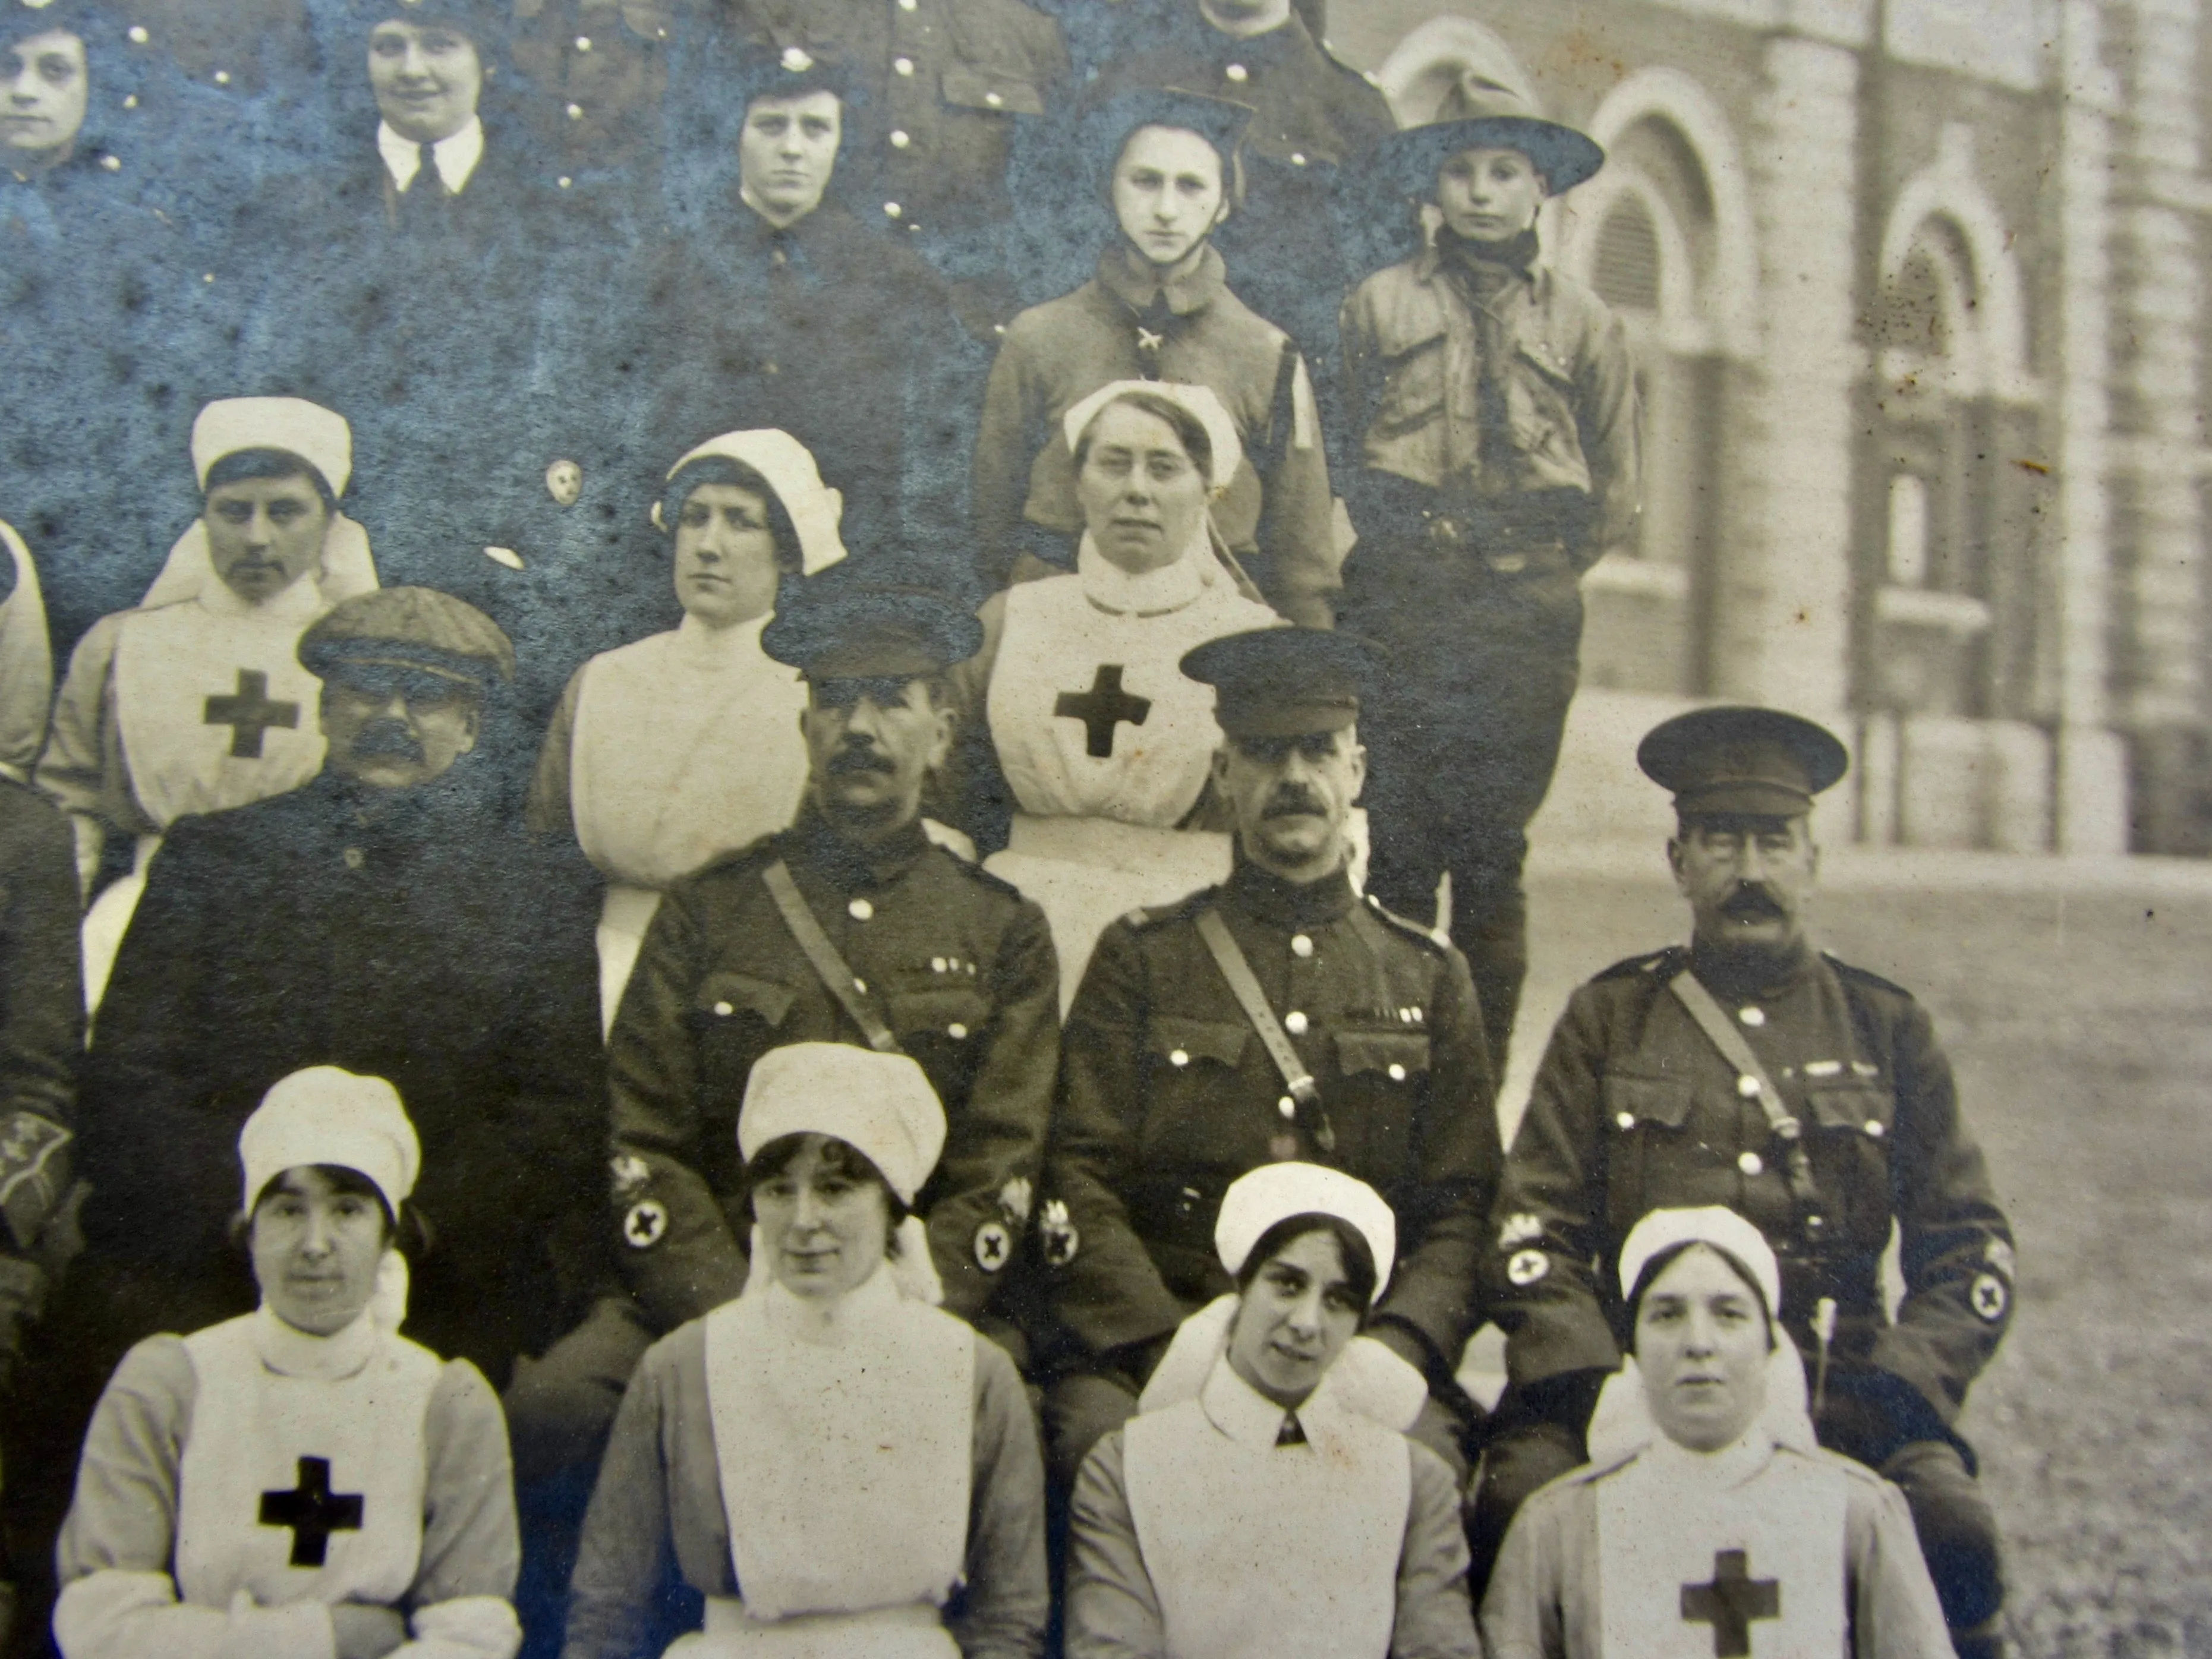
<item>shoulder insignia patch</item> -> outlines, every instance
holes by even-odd
[[[650,1170],[643,1159],[633,1154],[619,1154],[610,1161],[614,1194],[617,1200],[629,1198],[644,1187],[649,1179]]]
[[[1010,1179],[1003,1185],[998,1196],[999,1207],[1010,1224],[1018,1229],[1027,1223],[1030,1216],[1033,1199],[1033,1185],[1028,1178],[1017,1176]]]
[[[2008,1279],[2015,1278],[2015,1258],[2013,1246],[2003,1239],[1993,1238],[1987,1243],[1984,1255],[1984,1261],[1990,1267]]]
[[[1501,1250],[1512,1250],[1516,1247],[1533,1243],[1541,1239],[1544,1234],[1544,1226],[1536,1216],[1528,1212],[1518,1212],[1508,1218],[1500,1230],[1498,1247]]]
[[[1040,1217],[1039,1230],[1044,1256],[1048,1266],[1057,1268],[1067,1267],[1079,1250],[1079,1231],[1073,1222],[1064,1200],[1053,1199],[1045,1203]]]
[[[1513,1285],[1519,1288],[1528,1288],[1540,1282],[1547,1276],[1550,1266],[1549,1257],[1542,1251],[1532,1248],[1516,1251],[1508,1261],[1506,1268],[1507,1278]]]
[[[70,1130],[37,1113],[19,1109],[0,1126],[0,1204],[14,1195],[18,1189],[37,1180],[50,1160],[73,1139]]]
[[[669,1221],[666,1209],[656,1200],[647,1200],[632,1206],[623,1224],[624,1241],[633,1249],[646,1249],[656,1245],[665,1234]]]

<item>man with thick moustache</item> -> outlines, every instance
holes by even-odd
[[[1782,1322],[1803,1353],[1820,1441],[1874,1468],[1904,1491],[1960,1656],[1996,1655],[2002,1590],[1996,1525],[1954,1424],[1969,1388],[2004,1335],[2012,1306],[2014,1243],[1927,1013],[1901,988],[1814,949],[1804,921],[1820,860],[1808,819],[1814,796],[1842,777],[1849,760],[1840,742],[1813,722],[1765,708],[1713,708],[1675,717],[1646,735],[1637,757],[1644,773],[1674,793],[1679,826],[1667,849],[1676,882],[1693,915],[1692,944],[1619,963],[1577,991],[1554,1032],[1506,1166],[1486,1266],[1492,1315],[1507,1333],[1509,1385],[1476,1487],[1469,1526],[1480,1573],[1486,1574],[1515,1507],[1537,1487],[1583,1461],[1585,1429],[1600,1386],[1621,1361],[1621,1307],[1607,1288],[1620,1243],[1642,1215],[1658,1208],[1723,1204],[1759,1226],[1783,1267]],[[1905,1293],[1893,1322],[1886,1313],[1880,1263],[1895,1224]]]
[[[1401,1402],[1397,1423],[1463,1469],[1469,1406],[1451,1377],[1478,1320],[1474,1293],[1482,1223],[1503,1163],[1481,1020],[1465,959],[1448,944],[1361,897],[1350,881],[1346,823],[1364,775],[1356,722],[1363,694],[1382,671],[1373,647],[1346,635],[1282,628],[1230,635],[1186,654],[1182,672],[1213,687],[1223,733],[1212,779],[1236,824],[1235,867],[1226,884],[1113,923],[1101,938],[1070,1012],[1038,1232],[1056,1338],[1065,1345],[1045,1405],[1048,1468],[1064,1489],[1096,1440],[1137,1411],[1139,1395],[1184,1318],[1231,1287],[1212,1249],[1216,1212],[1230,1183],[1264,1162],[1300,1159],[1340,1168],[1382,1192],[1395,1212],[1403,1247],[1389,1288],[1356,1343],[1377,1396]]]
[[[745,1281],[744,1174],[734,1130],[751,1066],[769,1049],[801,1042],[847,1042],[913,1056],[947,1107],[947,1148],[914,1208],[926,1222],[945,1307],[1017,1348],[1012,1326],[993,1309],[1030,1213],[1058,1057],[1058,973],[1048,925],[1036,904],[931,840],[920,814],[925,775],[945,758],[954,723],[945,672],[980,648],[981,629],[971,614],[939,593],[847,561],[788,592],[761,640],[769,655],[802,670],[810,696],[801,723],[811,761],[807,797],[793,825],[672,887],[651,925],[609,1038],[614,1212],[629,1279],[652,1331],[663,1332],[736,1296]]]

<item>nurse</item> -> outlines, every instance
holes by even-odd
[[[1619,1256],[1633,1353],[1601,1393],[1589,1430],[1590,1463],[1538,1491],[1511,1522],[1482,1607],[1482,1631],[1491,1659],[1594,1659],[1631,1653],[1656,1659],[1842,1654],[1852,1659],[1946,1659],[1954,1651],[1903,1494],[1860,1463],[1820,1449],[1814,1438],[1797,1348],[1777,1335],[1781,1279],[1776,1257],[1758,1229],[1731,1209],[1708,1207],[1652,1211],[1630,1231]]]
[[[593,657],[569,681],[540,754],[529,820],[540,833],[572,833],[608,884],[599,929],[603,1025],[610,1025],[662,891],[678,878],[792,823],[805,787],[809,757],[799,727],[807,696],[799,672],[765,655],[760,645],[785,574],[813,574],[843,559],[840,493],[824,486],[811,453],[786,432],[770,429],[726,432],[688,453],[672,468],[653,518],[672,543],[673,582],[685,616],[678,628]]]
[[[771,1050],[754,1064],[737,1127],[750,1208],[750,1274],[740,1296],[677,1329],[647,1352],[623,1398],[590,1506],[572,1588],[565,1659],[634,1659],[645,1647],[670,1571],[705,1598],[703,1629],[680,1637],[666,1650],[680,1659],[1030,1659],[1040,1651],[1048,1606],[1041,1452],[1028,1402],[1014,1364],[996,1344],[934,1304],[942,1296],[921,1221],[908,1208],[934,1167],[946,1133],[943,1109],[913,1059],[839,1043],[805,1042]]]
[[[1229,1188],[1216,1220],[1215,1246],[1238,1288],[1185,1322],[1145,1391],[1139,1415],[1098,1442],[1077,1479],[1072,1506],[1066,1652],[1071,1659],[1188,1655],[1224,1659],[1472,1659],[1480,1652],[1469,1607],[1456,1481],[1441,1457],[1395,1429],[1418,1408],[1421,1382],[1413,1376],[1411,1397],[1358,1334],[1364,1315],[1385,1287],[1395,1252],[1396,1220],[1379,1194],[1348,1175],[1320,1165],[1285,1161],[1255,1169]]]
[[[239,1137],[245,1177],[240,1226],[263,1300],[258,1310],[185,1336],[156,1335],[137,1345],[120,1364],[95,1410],[58,1556],[62,1588],[52,1626],[64,1659],[196,1659],[220,1654],[308,1655],[376,1659],[410,1642],[427,1659],[511,1659],[520,1637],[511,1602],[519,1553],[504,1419],[488,1383],[467,1361],[446,1361],[398,1334],[407,1283],[398,1242],[406,1235],[420,1149],[396,1091],[385,1080],[319,1066],[292,1073],[270,1090]]]

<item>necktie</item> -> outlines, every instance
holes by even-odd
[[[1308,1444],[1308,1438],[1295,1412],[1286,1412],[1274,1444],[1278,1448],[1299,1446]]]
[[[402,230],[420,234],[432,230],[442,222],[444,207],[449,193],[437,167],[432,145],[418,145],[419,167],[413,179],[398,198],[398,221]]]

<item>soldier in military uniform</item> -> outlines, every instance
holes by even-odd
[[[1486,1266],[1493,1316],[1507,1333],[1510,1383],[1476,1492],[1469,1529],[1483,1575],[1520,1500],[1584,1458],[1583,1435],[1598,1389],[1622,1352],[1613,1258],[1638,1218],[1659,1207],[1724,1205],[1758,1224],[1783,1264],[1782,1322],[1803,1351],[1820,1441],[1874,1468],[1904,1490],[1960,1656],[1995,1654],[2002,1589],[1996,1528],[1954,1423],[1971,1385],[2008,1327],[2014,1277],[2012,1240],[1927,1014],[1899,988],[1814,949],[1802,916],[1819,862],[1808,818],[1814,797],[1845,771],[1844,747],[1820,726],[1770,709],[1709,708],[1668,720],[1644,739],[1638,764],[1674,796],[1679,823],[1668,859],[1694,918],[1692,944],[1618,963],[1576,993],[1555,1031],[1505,1170]],[[1886,1315],[1879,1265],[1895,1223],[1906,1293],[1893,1322]]]
[[[1465,959],[1444,941],[1362,899],[1348,880],[1345,824],[1364,774],[1355,720],[1378,665],[1371,647],[1346,635],[1265,629],[1207,642],[1182,659],[1183,672],[1213,687],[1224,738],[1213,776],[1237,826],[1237,863],[1229,881],[1170,906],[1137,911],[1104,931],[1071,1010],[1039,1231],[1052,1312],[1068,1349],[1045,1402],[1048,1466],[1063,1491],[1095,1441],[1137,1410],[1139,1393],[1184,1317],[1230,1287],[1212,1248],[1216,1212],[1228,1185],[1259,1164],[1296,1158],[1344,1169],[1386,1196],[1405,1240],[1398,1267],[1360,1342],[1428,1395],[1409,1431],[1462,1467],[1465,1403],[1450,1378],[1479,1316],[1474,1293],[1484,1215],[1502,1163],[1482,1024]]]
[[[953,721],[941,677],[981,643],[975,618],[937,593],[870,576],[851,562],[813,580],[780,605],[762,647],[805,673],[810,703],[801,722],[811,761],[807,799],[794,826],[675,884],[653,921],[610,1036],[614,1211],[629,1280],[653,1332],[663,1333],[738,1294],[745,1279],[744,1176],[734,1127],[752,1064],[768,1049],[800,1042],[842,1041],[909,1054],[921,1064],[948,1109],[947,1149],[914,1208],[925,1218],[947,1310],[976,1322],[991,1308],[1030,1211],[1058,1057],[1057,968],[1044,915],[1012,888],[930,842],[919,816],[924,774],[945,758]],[[1016,1347],[1010,1325],[992,1318],[982,1328]]]

